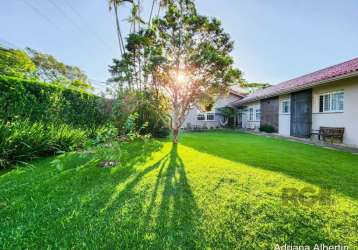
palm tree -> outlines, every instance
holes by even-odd
[[[131,24],[130,32],[135,33],[140,30],[140,24],[144,24],[145,23],[141,17],[140,14],[141,11],[140,6],[140,0],[138,0],[138,4],[134,3],[133,4],[130,17],[129,16],[126,20]],[[138,24],[138,31],[136,28]]]
[[[116,22],[117,34],[121,56],[122,56],[125,51],[125,50],[122,33],[120,27],[118,12],[118,9],[120,5],[126,2],[133,4],[133,0],[108,0],[109,7],[109,11],[112,11],[110,10],[114,9]]]
[[[153,12],[155,4],[157,1],[158,0],[153,0],[152,3],[150,14],[148,24],[149,27],[151,25],[152,15],[153,17]]]
[[[162,8],[167,7],[171,2],[172,4],[172,0],[158,0],[160,1],[159,4],[158,10],[157,17],[159,17],[160,12]]]
[[[130,24],[130,32],[133,33],[139,33],[141,29],[141,24],[145,24],[141,16],[141,0],[137,0],[137,3],[134,2],[132,6],[131,14],[129,18],[127,18],[127,20]],[[140,52],[142,48],[138,48],[138,51],[137,48],[134,52],[134,59],[135,77],[135,81],[138,89],[141,89],[142,84],[142,80],[141,73],[142,73],[141,69],[142,65]]]

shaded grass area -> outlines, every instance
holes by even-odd
[[[120,166],[110,169],[101,169],[96,167],[98,156],[88,153],[68,153],[61,157],[65,167],[61,172],[51,165],[55,157],[35,162],[33,168],[22,168],[0,175],[0,248],[9,249],[37,248],[114,249],[191,249],[195,248],[234,249],[271,249],[277,244],[297,244],[312,245],[317,243],[349,245],[353,250],[358,241],[358,224],[357,177],[358,157],[349,154],[286,141],[243,134],[215,132],[198,134],[184,134],[180,145],[176,147],[165,141],[138,142],[121,146]],[[309,187],[317,189],[323,186],[332,187],[334,204],[327,206],[316,204],[312,207],[297,205],[284,206],[281,198],[282,188],[292,187],[297,188]]]

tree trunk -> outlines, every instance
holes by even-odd
[[[152,4],[148,23],[149,28],[151,25],[152,17],[154,8],[156,1],[157,0],[152,0]]]
[[[174,100],[172,122],[173,141],[173,144],[177,144],[178,143],[179,131],[180,127],[179,122],[179,113],[177,100],[177,96],[175,94]]]
[[[114,7],[116,22],[117,36],[119,44],[120,51],[121,55],[122,56],[125,51],[123,40],[123,39],[120,27],[118,12],[118,7],[116,4]]]
[[[178,128],[174,128],[172,129],[173,131],[173,144],[178,144],[179,130]]]

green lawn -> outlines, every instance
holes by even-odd
[[[349,245],[351,250],[358,246],[358,156],[346,153],[288,141],[230,132],[185,133],[178,148],[166,141],[153,141],[123,145],[119,166],[111,169],[96,168],[96,153],[69,153],[60,157],[65,169],[59,170],[50,163],[56,158],[40,160],[33,163],[33,167],[21,168],[0,175],[0,249],[76,248],[103,249],[149,249],[177,248],[182,249],[202,248],[223,249],[272,249],[276,244],[312,245],[316,243]],[[323,188],[331,188],[333,204],[326,205],[317,203],[312,206],[305,206],[301,203],[284,205],[281,197],[283,188],[312,188],[316,190]],[[119,150],[108,149],[109,153],[115,152]]]

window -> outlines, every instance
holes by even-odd
[[[290,112],[290,101],[288,100],[283,100],[285,101],[281,101],[281,113],[284,114],[289,114]]]
[[[215,121],[215,113],[213,112],[206,112],[202,113],[199,113],[197,116],[197,120],[200,121]]]
[[[206,113],[207,122],[208,121],[214,121],[215,119],[215,113],[209,112],[211,113]]]
[[[203,114],[198,114],[197,116],[197,120],[202,121],[206,120],[205,119],[205,115]]]
[[[332,92],[323,94],[319,96],[319,112],[343,112],[344,110],[344,93],[343,91],[339,91],[337,92]]]
[[[256,109],[256,121],[260,121],[261,114],[261,110],[260,109]]]
[[[249,120],[252,121],[253,121],[253,118],[254,110],[255,109],[251,108],[249,110]]]

